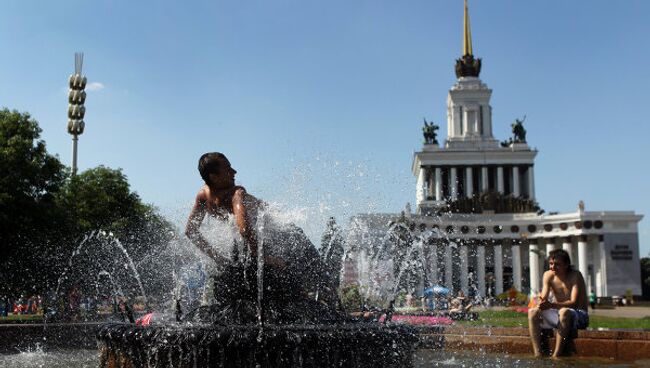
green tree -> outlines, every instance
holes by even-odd
[[[640,259],[641,268],[642,294],[644,300],[650,300],[650,257],[644,257]]]
[[[355,284],[351,284],[343,287],[341,293],[342,295],[341,300],[345,310],[350,311],[357,311],[362,309],[364,303],[363,298],[359,290],[359,286]]]
[[[66,209],[67,222],[70,227],[69,232],[78,236],[93,230],[102,230],[111,232],[120,239],[134,258],[141,256],[169,238],[173,228],[171,224],[158,214],[156,208],[143,202],[136,192],[131,191],[128,181],[122,170],[100,166],[85,171],[68,179],[57,195],[57,202],[59,206]]]
[[[119,240],[135,263],[140,277],[144,284],[147,295],[158,294],[168,288],[171,275],[164,267],[155,267],[155,263],[142,262],[145,258],[154,259],[159,256],[173,235],[173,226],[159,214],[154,206],[144,203],[138,194],[131,190],[128,180],[122,170],[99,166],[84,171],[66,181],[57,195],[57,202],[60,207],[66,209],[66,223],[69,227],[68,233],[73,234],[76,240],[63,243],[59,251],[69,257],[83,235],[95,229],[113,233]],[[139,268],[138,264],[146,264]]]
[[[3,281],[0,287],[6,292],[15,293],[19,291],[38,291],[46,282],[48,272],[35,272],[31,270],[43,270],[43,266],[51,262],[47,251],[53,240],[62,236],[62,218],[61,209],[57,207],[53,196],[65,181],[66,170],[57,157],[48,154],[44,140],[40,139],[41,130],[36,121],[29,114],[3,109],[0,112],[0,275]]]
[[[135,261],[159,251],[172,234],[173,227],[161,216],[153,206],[143,203],[137,193],[131,191],[127,178],[121,171],[100,166],[71,177],[68,170],[57,158],[47,152],[45,142],[40,139],[41,130],[36,122],[29,114],[3,109],[0,113],[0,279],[0,294],[40,293],[56,287],[57,280],[77,244],[77,240],[89,231],[101,229],[113,233],[121,240]]]

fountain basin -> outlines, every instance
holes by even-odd
[[[321,367],[410,367],[413,363],[413,357],[418,339],[413,330],[407,326],[397,325],[384,326],[374,323],[350,323],[335,325],[268,325],[262,330],[253,325],[240,325],[224,326],[179,324],[160,326],[137,326],[132,324],[115,323],[103,325],[98,332],[97,337],[100,347],[100,368],[117,367]]]

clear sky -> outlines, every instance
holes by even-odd
[[[415,199],[415,180],[410,171],[413,150],[420,150],[422,117],[441,124],[440,136],[446,137],[446,93],[455,80],[453,62],[462,52],[462,0],[416,0],[405,2],[376,0],[152,1],[39,1],[3,1],[0,16],[0,106],[30,112],[40,123],[49,150],[70,164],[71,138],[66,132],[67,76],[73,71],[75,50],[85,52],[84,71],[91,83],[87,100],[86,129],[79,142],[80,169],[103,165],[123,168],[134,190],[180,224],[202,182],[196,170],[196,159],[206,151],[224,151],[238,170],[238,181],[259,197],[282,204],[315,237],[327,216],[334,215],[343,223],[356,212],[396,212]],[[588,210],[630,210],[650,215],[648,160],[650,156],[648,113],[650,1],[554,0],[540,2],[470,0],[474,54],[483,59],[482,79],[492,90],[494,135],[502,141],[510,135],[510,122],[525,114],[528,143],[539,150],[536,162],[536,190],[541,206],[548,211],[574,211],[582,198]],[[650,254],[650,223],[646,217],[640,224],[641,255]]]

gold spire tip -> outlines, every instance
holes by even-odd
[[[467,0],[464,0],[464,27],[463,50],[463,56],[468,55],[473,55],[472,50],[471,33],[469,16],[468,9],[468,4]]]

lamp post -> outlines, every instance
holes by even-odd
[[[68,112],[68,120],[67,129],[68,133],[72,135],[73,146],[72,147],[72,175],[76,175],[77,169],[77,152],[78,136],[84,132],[85,123],[83,119],[85,115],[85,108],[84,104],[86,97],[85,87],[88,79],[82,75],[83,57],[83,53],[75,53],[75,73],[69,76],[69,90],[68,99],[69,103]]]

